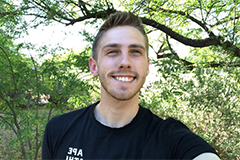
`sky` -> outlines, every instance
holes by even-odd
[[[22,37],[16,40],[15,43],[23,43],[23,42],[27,43],[31,43],[38,46],[39,47],[45,45],[51,47],[49,48],[54,48],[60,46],[66,48],[70,48],[74,50],[74,51],[78,51],[82,49],[87,44],[83,39],[79,32],[81,30],[78,28],[82,28],[82,26],[76,23],[74,26],[67,26],[54,22],[48,26],[42,25],[38,26],[36,29],[30,28],[28,31],[28,35],[23,33]],[[26,50],[25,49],[23,53],[30,54],[34,55],[39,53],[33,53]]]

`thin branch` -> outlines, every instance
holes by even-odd
[[[240,18],[238,15],[237,17],[233,17],[225,18],[221,21],[219,21],[212,25],[208,25],[211,27],[217,26],[227,22],[240,19]],[[227,15],[227,17],[228,17],[228,16]]]
[[[14,127],[12,123],[11,123],[4,117],[0,115],[0,118],[4,119],[2,120],[4,121],[9,125],[16,135],[18,138],[19,136],[19,135],[17,131]]]
[[[164,12],[177,14],[183,16],[184,16],[200,26],[202,28],[208,33],[210,37],[215,37],[215,34],[205,25],[207,24],[205,24],[193,17],[189,15],[189,14],[182,11],[170,10],[159,7],[158,9],[162,10]]]
[[[37,84],[36,86],[37,88],[37,104],[39,104],[40,97],[39,88],[38,89],[39,85],[39,82],[37,70],[37,66],[32,56],[31,55],[31,59],[34,66],[35,76]],[[38,146],[39,144],[39,138],[38,140],[39,134],[39,126],[37,123],[35,130],[35,146]],[[38,113],[39,115],[38,107],[36,107],[36,111],[35,118],[37,121],[38,117]],[[36,147],[35,150],[35,160],[38,154],[39,148],[39,147]]]
[[[204,19],[203,13],[202,9],[203,11],[202,6],[202,0],[198,0],[200,6],[200,10],[202,19]]]
[[[0,97],[2,100],[6,102],[6,104],[10,107],[8,108],[12,108],[10,102],[6,99],[4,97],[1,91],[0,92]]]
[[[172,47],[169,41],[168,36],[167,34],[166,37],[167,43],[172,54],[172,55],[176,56],[179,61],[183,62],[184,65],[186,65],[188,70],[193,70],[194,63],[186,61],[185,59],[181,59],[177,53]]]
[[[4,49],[0,46],[1,51],[2,50],[6,57],[8,61],[10,68],[12,76],[12,79],[14,84],[15,90],[15,95],[17,91],[17,84],[15,76],[13,69],[13,67],[10,59],[8,55]]]
[[[158,51],[156,53],[157,55],[162,52],[163,52],[163,47],[165,46],[165,42],[164,40],[161,46],[160,46]]]
[[[68,25],[72,25],[76,23],[77,22],[83,21],[91,18],[105,18],[111,14],[112,13],[116,12],[116,10],[112,9],[108,9],[105,11],[101,11],[94,13],[92,13],[88,15],[80,17],[76,19],[69,20],[69,24],[68,22],[67,27]]]
[[[17,115],[14,109],[14,105],[13,107],[8,100],[4,98],[4,97],[1,91],[0,92],[0,98],[6,102],[13,114],[13,118],[15,126],[16,126],[17,130],[20,130],[21,128],[19,124],[17,119]],[[13,70],[12,64],[9,57],[8,56],[4,49],[0,46],[0,48],[4,53],[9,63],[12,75],[13,83],[14,81],[15,91],[15,95],[13,96],[16,96],[17,92],[17,85],[15,77]],[[22,155],[25,160],[26,155],[25,146],[24,148],[24,143],[25,142],[21,141],[21,145]],[[17,135],[20,137],[21,135],[22,134]]]
[[[174,50],[171,45],[169,41],[168,35],[166,33],[166,39],[169,49],[172,54],[178,56],[176,57],[180,57],[178,55]]]
[[[15,111],[13,106],[11,106],[10,102],[5,98],[4,97],[1,91],[0,92],[0,98],[4,101],[5,101],[8,106],[12,112],[14,121],[14,123],[16,126],[19,131],[20,129],[20,127],[17,120],[17,115]]]
[[[234,43],[235,39],[236,25],[236,18],[235,20],[236,14],[236,7],[234,7],[234,14],[233,27],[233,35],[232,40]],[[235,0],[234,1],[234,6],[236,5],[235,2],[236,4]]]
[[[208,6],[209,9],[207,13],[206,12],[206,17],[204,21],[207,21],[207,19],[211,13],[212,10],[215,4],[219,3],[217,2],[213,2],[209,8]]]
[[[108,9],[110,9],[110,6],[107,0],[105,0],[105,4],[106,3]]]
[[[85,14],[85,16],[90,14],[90,13],[86,6],[86,3],[81,0],[78,0],[78,5],[81,10],[83,14],[84,16]]]
[[[214,68],[226,66],[229,67],[240,67],[240,62],[227,62],[223,61],[221,62],[217,62],[211,61],[213,62],[209,62],[205,63],[204,67],[207,68]],[[192,70],[194,68],[195,64],[192,62],[190,62],[184,59],[182,59],[179,57],[178,56],[178,60],[184,63],[185,66],[187,66],[188,70]],[[169,58],[173,56],[175,56],[177,56],[172,54],[172,53],[168,54],[165,54],[159,55],[158,54],[157,59]]]

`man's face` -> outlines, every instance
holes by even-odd
[[[128,100],[136,96],[139,96],[139,91],[144,83],[149,70],[149,60],[147,56],[147,50],[144,37],[136,28],[129,26],[119,26],[121,27],[116,27],[109,30],[104,34],[99,45],[97,55],[98,53],[98,57],[97,61],[91,58],[89,64],[91,72],[94,76],[99,76],[101,84],[101,93],[102,97],[108,98],[110,96],[118,100]]]

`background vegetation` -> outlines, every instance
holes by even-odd
[[[36,28],[40,25],[46,26],[55,22],[68,26],[82,23],[86,28],[90,26],[96,30],[108,15],[117,11],[130,11],[140,16],[149,35],[151,51],[154,57],[151,63],[157,68],[156,79],[142,89],[140,103],[151,110],[162,118],[173,117],[182,121],[196,133],[208,141],[217,151],[223,160],[240,160],[240,155],[240,62],[240,3],[236,0],[212,0],[208,1],[202,0],[126,0],[122,1],[100,0],[59,0],[55,1],[51,0],[0,0],[0,142],[0,159],[40,159],[42,138],[45,126],[49,119],[55,115],[89,105],[99,99],[99,87],[97,79],[90,76],[88,66],[88,59],[91,54],[91,43],[94,36],[90,31],[83,29],[78,30],[85,38],[87,45],[82,47],[82,51],[78,52],[59,46],[53,49],[50,45],[39,46],[29,43],[16,43],[16,40],[32,28]],[[27,54],[27,51],[34,52],[38,55]],[[184,46],[189,46],[188,50],[183,50]],[[84,44],[79,41],[79,45]]]

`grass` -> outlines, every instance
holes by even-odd
[[[16,137],[12,130],[8,130],[1,128],[0,129],[0,159],[3,160],[12,159],[16,159],[21,160],[21,153],[19,152],[17,153],[12,151],[8,144],[13,138],[17,138]]]

